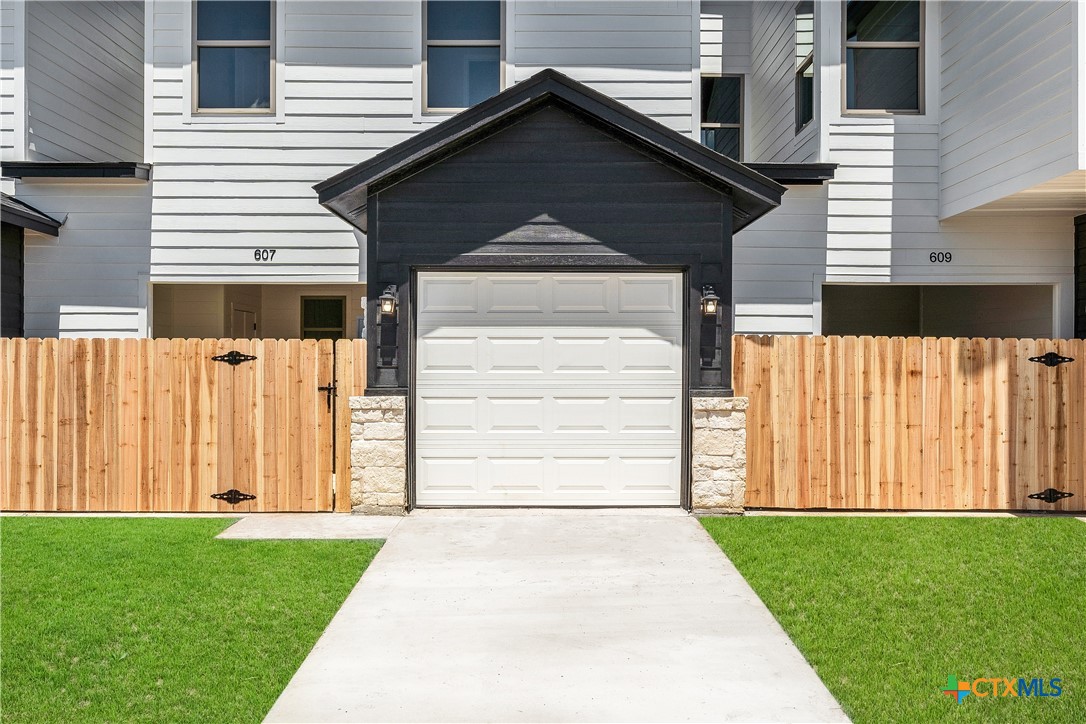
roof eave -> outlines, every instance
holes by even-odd
[[[68,179],[122,180],[136,180],[145,181],[150,179],[150,164],[135,162],[50,162],[22,161],[20,162],[3,162],[2,167],[3,175],[10,178],[29,179],[59,178]]]
[[[54,237],[59,236],[59,230],[63,223],[21,201],[4,193],[3,200],[3,222],[25,229]]]

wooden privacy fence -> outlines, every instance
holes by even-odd
[[[1065,340],[850,337],[735,336],[733,378],[736,394],[749,397],[747,507],[787,508],[890,509],[1085,510],[1086,501],[1086,340]],[[1075,494],[1054,504],[1027,497],[1051,488]],[[1076,361],[1051,367],[1028,360],[1052,351]]]
[[[339,471],[335,509],[349,511],[349,395],[361,394],[365,386],[364,341],[177,339],[0,339],[0,451],[0,506],[7,511],[327,511],[333,509],[333,469]],[[233,489],[256,496],[235,506],[210,496]],[[233,351],[256,358],[234,365],[212,358]],[[339,389],[333,400],[317,387],[335,383]]]

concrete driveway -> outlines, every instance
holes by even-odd
[[[695,519],[675,511],[465,512],[416,511],[400,523],[267,716],[274,721],[848,721],[839,706],[762,603]]]

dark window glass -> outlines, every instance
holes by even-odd
[[[198,52],[199,84],[198,107],[203,108],[270,109],[270,47],[201,47]]]
[[[226,40],[230,41],[247,40],[269,40],[271,24],[271,2],[267,0],[200,0],[197,4],[197,40]]]
[[[427,3],[427,40],[499,40],[501,36],[501,21],[500,2],[476,0],[433,0]]]
[[[500,84],[500,48],[496,46],[473,47],[469,46],[432,46],[428,49],[427,66],[427,105],[432,108],[468,108],[498,93]]]
[[[336,340],[343,339],[344,337],[342,330],[307,330],[303,332],[302,339],[327,339]]]
[[[814,116],[814,82],[813,65],[809,65],[801,71],[797,73],[795,93],[796,99],[796,127],[800,128],[812,120]]]
[[[741,123],[741,79],[737,77],[703,77],[702,82],[702,123],[716,123],[737,124]]]
[[[872,2],[865,0],[848,2],[847,19],[847,40],[869,42],[897,42],[920,41],[920,4],[915,0],[905,0]]]
[[[303,327],[322,329],[335,328],[342,329],[344,322],[344,300],[340,298],[308,298],[303,300]]]
[[[702,144],[713,149],[718,152],[733,159],[740,159],[740,128],[702,128],[701,133]]]
[[[919,48],[848,48],[847,53],[847,108],[852,109],[914,110],[919,108],[918,69]]]

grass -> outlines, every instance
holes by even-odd
[[[254,722],[261,721],[381,545],[376,541],[215,541],[214,536],[234,521],[221,519],[7,517],[0,520],[0,712],[5,722]]]
[[[703,519],[703,524],[777,618],[847,712],[857,722],[1081,722],[1086,721],[1086,524],[1070,518],[984,518],[747,517]],[[993,677],[1062,678],[1062,695],[1057,698],[968,697],[960,704],[940,693],[950,674],[968,680]],[[788,682],[765,682],[767,686],[786,686]]]

